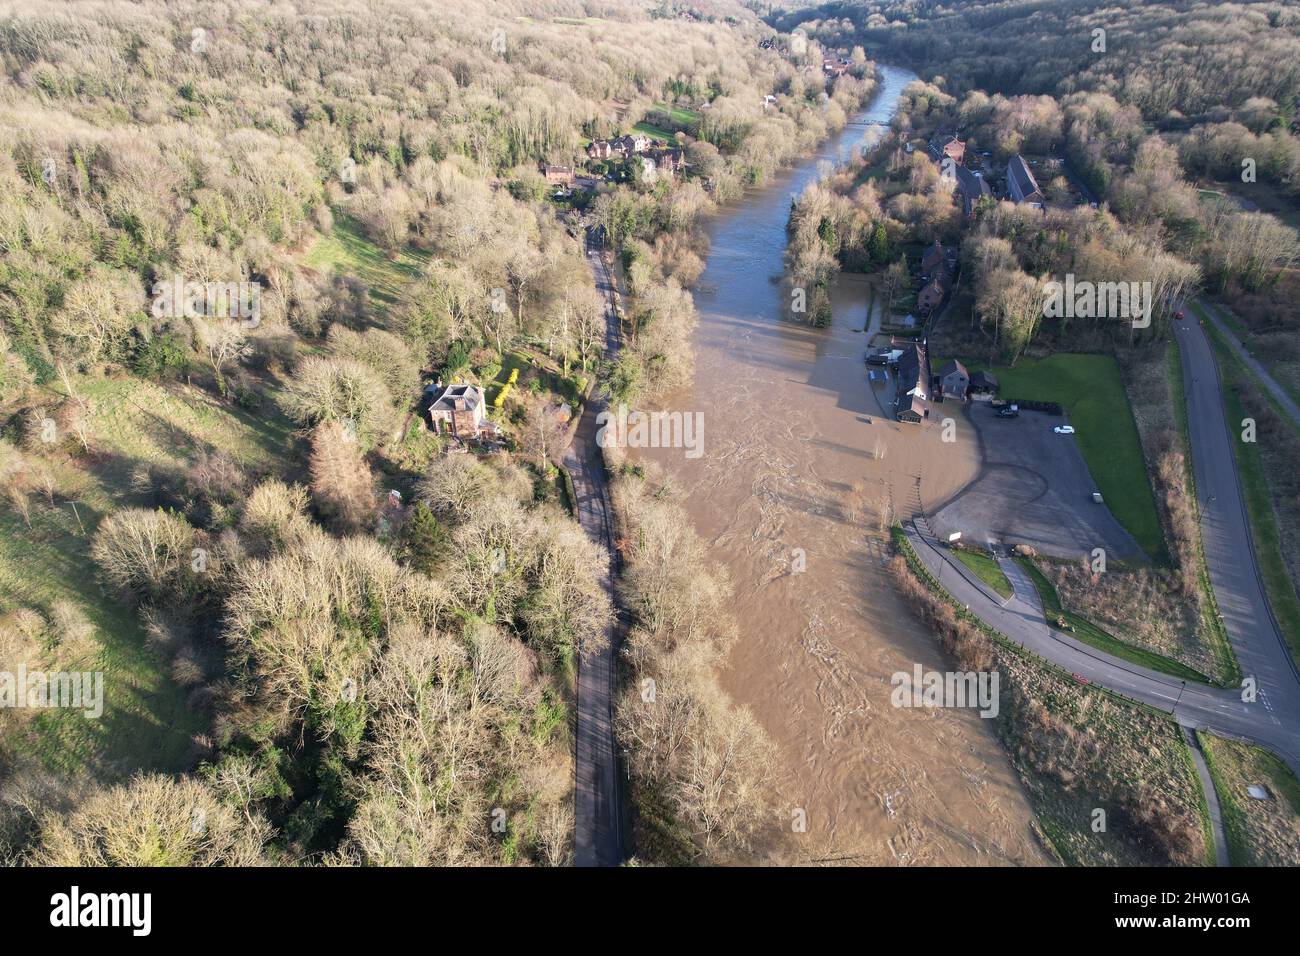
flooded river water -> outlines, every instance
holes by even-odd
[[[814,329],[782,318],[781,272],[790,199],[818,176],[819,165],[843,158],[870,133],[866,123],[891,119],[901,89],[915,77],[905,70],[884,66],[882,83],[866,112],[812,158],[719,213],[710,226],[711,249],[696,301],[702,318],[695,337],[696,370],[692,387],[662,398],[661,408],[704,411],[704,453],[696,459],[666,448],[636,453],[659,463],[686,493],[686,506],[713,559],[729,569],[740,635],[720,679],[731,695],[754,713],[780,748],[778,790],[782,804],[806,813],[806,831],[792,841],[798,860],[878,864],[986,864],[1047,862],[1030,829],[1030,808],[991,724],[970,710],[898,709],[890,704],[891,675],[921,665],[928,671],[952,666],[891,585],[882,561],[888,537],[879,513],[891,505],[906,516],[919,500],[937,504],[976,476],[975,442],[941,443],[938,424],[898,425],[885,414],[893,383],[870,381],[864,361],[867,299],[863,280],[843,277],[834,294],[835,319],[831,329]]]

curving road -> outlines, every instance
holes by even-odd
[[[1241,691],[1193,684],[1127,662],[1093,648],[1048,626],[1033,582],[1013,560],[999,561],[1015,592],[1004,602],[950,556],[930,531],[924,513],[915,517],[906,532],[919,557],[950,593],[984,621],[1019,644],[1085,680],[1170,713],[1186,728],[1201,728],[1257,743],[1277,753],[1300,776],[1300,679],[1267,602],[1256,564],[1232,448],[1233,435],[1226,420],[1217,365],[1205,330],[1194,321],[1176,323],[1187,399],[1190,437],[1204,551],[1214,593],[1228,635],[1245,676],[1256,681],[1256,700],[1245,702]]]
[[[575,761],[575,863],[579,866],[616,866],[626,858],[621,783],[613,725],[613,709],[617,685],[618,621],[610,621],[603,646],[580,657],[578,677]],[[598,444],[596,418],[606,403],[593,391],[563,462],[573,481],[578,521],[609,559],[600,572],[601,583],[613,601],[617,556],[614,546],[612,511],[602,454]],[[605,298],[606,334],[604,348],[606,357],[612,356],[619,345],[618,293],[599,245],[587,234],[586,255],[598,289]]]

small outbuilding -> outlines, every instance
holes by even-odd
[[[974,373],[969,377],[968,392],[972,394],[992,394],[997,392],[999,385],[997,378],[991,373],[982,370]]]

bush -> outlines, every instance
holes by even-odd
[[[286,413],[303,425],[315,425],[325,422],[336,422],[351,428],[362,449],[371,447],[392,417],[392,405],[390,395],[385,385],[370,368],[353,359],[312,357],[300,363],[288,385],[284,400]]]
[[[190,368],[188,345],[182,337],[173,332],[153,336],[137,349],[132,361],[132,368],[137,374],[158,381],[173,380],[179,378],[188,372]]]
[[[218,799],[202,782],[189,777],[175,780],[159,775],[138,776],[128,784],[95,793],[69,814],[44,816],[31,860],[37,865],[71,867],[122,866],[140,867],[247,866],[263,863],[262,846],[271,833],[267,824],[254,814],[243,815]]]
[[[161,510],[127,509],[110,515],[101,522],[92,542],[91,554],[107,583],[121,594],[139,601],[181,598],[194,590],[196,582],[192,568],[197,532],[178,514]]]

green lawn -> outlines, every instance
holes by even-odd
[[[1018,556],[1014,559],[1030,576],[1042,602],[1046,618],[1054,626],[1063,619],[1069,633],[1082,642],[1127,661],[1182,679],[1208,684],[1214,683],[1205,675],[1169,657],[1126,643],[1087,619],[1062,607],[1055,587],[1030,558]]]
[[[392,257],[364,236],[358,224],[348,217],[338,216],[329,235],[319,237],[302,257],[302,265],[321,271],[355,276],[368,285],[371,305],[381,318],[397,301],[404,287],[422,274],[430,258],[427,253],[407,248]]]
[[[965,548],[952,551],[960,561],[973,571],[979,579],[1004,598],[1011,597],[1013,589],[1008,579],[993,557],[983,552]]]
[[[670,142],[675,139],[675,132],[651,124],[647,122],[642,122],[637,124],[633,128],[633,132],[641,133],[656,139],[665,140]]]
[[[1262,458],[1257,443],[1234,441],[1233,446],[1257,560],[1269,603],[1294,658],[1300,662],[1300,602],[1283,558],[1278,527]],[[1239,423],[1248,416],[1237,390],[1247,384],[1249,374],[1207,320],[1205,327],[1213,345],[1224,383],[1224,401],[1229,430],[1236,434],[1232,423]],[[1193,303],[1193,309],[1199,314],[1199,306]]]
[[[699,118],[699,113],[693,110],[688,109],[660,102],[655,104],[655,109],[668,113],[671,118],[674,122],[686,125],[696,122]]]
[[[1075,437],[1094,481],[1114,516],[1152,560],[1166,564],[1168,557],[1138,432],[1116,361],[1107,355],[1060,353],[1041,360],[1022,359],[1014,368],[998,367],[991,369],[999,381],[1001,398],[1050,401],[1062,405],[1076,430]],[[966,366],[973,372],[988,366],[969,361]]]

